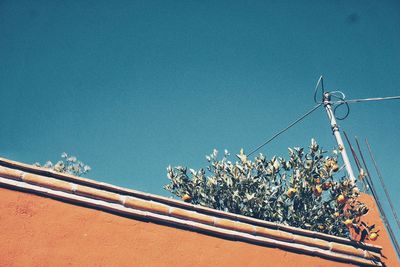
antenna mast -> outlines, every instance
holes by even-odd
[[[355,184],[355,177],[348,157],[342,138],[339,131],[339,127],[336,120],[331,104],[330,99],[331,101],[331,94],[328,92],[324,92],[323,95],[323,103],[329,119],[331,125],[332,131],[338,144],[338,148],[340,152],[347,172],[353,185]]]

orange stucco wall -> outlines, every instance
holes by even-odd
[[[302,266],[353,266],[348,264],[340,263],[321,258],[293,253],[274,248],[264,247],[242,242],[228,240],[167,226],[130,219],[100,211],[74,205],[31,194],[0,188],[0,224],[1,232],[0,255],[0,266]]]
[[[371,225],[375,224],[378,230],[380,230],[378,239],[375,241],[366,241],[369,243],[383,247],[382,254],[383,255],[382,260],[388,267],[395,266],[400,267],[400,263],[398,260],[396,253],[392,244],[389,236],[385,228],[381,219],[380,218],[380,214],[375,202],[372,196],[365,194],[361,194],[359,200],[364,203],[369,207],[369,211],[366,216],[363,217],[363,221]]]

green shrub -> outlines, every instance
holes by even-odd
[[[289,148],[289,159],[274,157],[268,159],[263,153],[256,156],[253,161],[247,158],[243,150],[237,155],[238,159],[234,162],[229,160],[230,153],[226,150],[222,158],[218,160],[218,151],[214,150],[212,154],[206,157],[208,165],[205,169],[195,170],[180,166],[167,168],[167,175],[170,181],[164,188],[170,192],[188,202],[216,209],[301,228],[344,237],[348,237],[350,227],[360,230],[362,226],[360,219],[368,210],[364,203],[357,202],[358,190],[347,177],[339,177],[338,152],[334,150],[331,154],[327,155],[327,151],[323,151],[315,141],[311,139],[311,144],[306,153],[303,148]]]

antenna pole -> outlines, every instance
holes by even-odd
[[[331,126],[333,134],[334,135],[338,145],[338,148],[340,152],[347,172],[353,185],[355,184],[355,177],[348,157],[342,138],[340,134],[336,119],[334,115],[330,101],[331,99],[331,94],[328,92],[324,92],[323,99],[323,103],[329,119],[330,121]]]

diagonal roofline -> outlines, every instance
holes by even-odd
[[[382,266],[380,255],[381,247],[369,244],[356,242],[348,239],[265,221],[199,206],[168,198],[125,188],[89,179],[56,172],[51,170],[0,158],[0,186],[50,196],[57,199],[66,200],[116,213],[145,218],[147,220],[170,224],[203,232],[222,236],[228,238],[270,246],[274,246],[307,254],[315,255],[340,261],[344,261],[371,266]]]
[[[177,207],[200,212],[211,215],[216,215],[220,217],[232,219],[274,229],[284,230],[291,233],[300,234],[307,236],[319,238],[329,241],[334,241],[340,243],[353,245],[356,244],[361,247],[369,249],[376,252],[380,251],[382,247],[366,243],[354,241],[348,238],[339,237],[323,233],[303,229],[281,224],[232,213],[218,210],[198,205],[195,205],[178,200],[153,194],[118,186],[103,182],[99,182],[95,180],[91,179],[58,172],[45,168],[18,162],[0,157],[0,166],[7,167],[35,174],[41,175],[88,186],[99,189],[105,190],[116,193],[121,193],[127,195],[145,199],[155,201]]]

